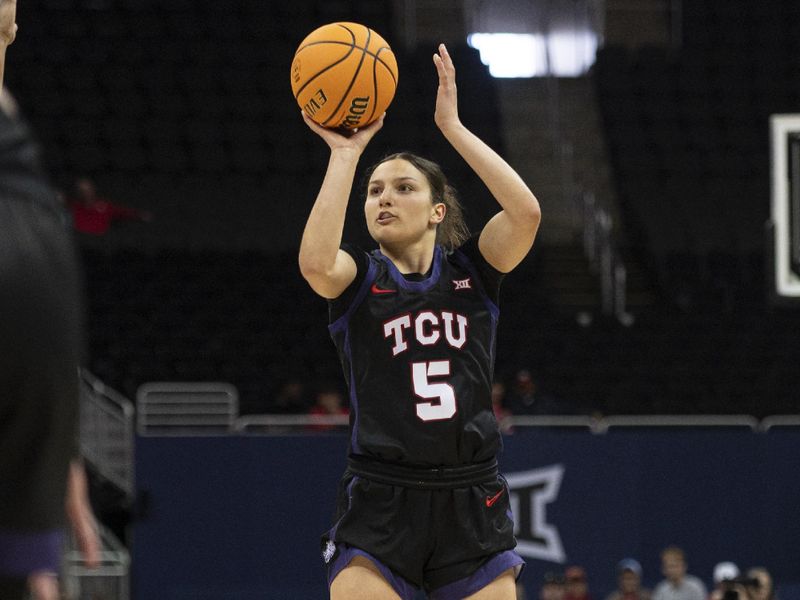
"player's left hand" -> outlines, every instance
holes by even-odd
[[[15,20],[16,16],[16,0],[0,0],[0,44],[7,46],[11,44],[15,38],[17,30],[17,25]]]
[[[451,126],[460,124],[457,106],[457,99],[456,76],[454,64],[444,44],[440,44],[438,50],[433,56],[433,61],[436,67],[439,80],[434,119],[438,127],[443,130]]]

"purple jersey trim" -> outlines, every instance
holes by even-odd
[[[352,489],[359,477],[355,475],[350,482],[347,487],[348,503],[348,508],[347,510],[334,525],[331,529],[328,534],[328,539],[334,542],[336,541],[335,537],[339,525],[349,511],[352,505]]]
[[[488,585],[504,572],[511,568],[515,568],[515,578],[518,577],[525,563],[521,556],[511,549],[499,553],[494,556],[470,576],[452,583],[443,586],[429,593],[430,600],[459,600],[475,593]]]
[[[29,532],[12,532],[5,530],[0,530],[0,576],[25,577],[32,572],[41,571],[58,571],[61,563],[61,555],[65,533],[60,529],[33,533]]]
[[[475,266],[468,256],[457,248],[452,254],[454,260],[463,268],[469,271],[490,314],[492,323],[489,349],[490,353],[490,362],[492,373],[492,378],[494,375],[494,368],[496,360],[496,341],[500,310],[496,303],[492,300],[487,292]],[[500,449],[502,450],[503,443],[501,435],[500,442]]]
[[[351,443],[352,452],[360,453],[360,447],[357,440],[360,418],[358,407],[358,399],[355,391],[352,354],[350,344],[349,322],[352,315],[366,296],[372,283],[376,279],[378,266],[371,260],[368,270],[352,302],[344,314],[328,326],[331,336],[344,330],[344,351],[350,367],[349,403],[352,416]]]
[[[345,331],[344,351],[348,359],[350,373],[349,374],[349,401],[352,418],[352,424],[350,446],[353,453],[360,453],[360,446],[358,443],[358,433],[360,422],[360,416],[358,408],[359,403],[354,382],[355,374],[351,351],[350,338],[350,332],[349,329]]]
[[[350,318],[367,294],[371,285],[377,276],[377,265],[370,260],[368,270],[356,294],[346,312],[335,321],[328,326],[330,332],[335,333],[347,327]]]
[[[375,252],[375,256],[387,265],[388,272],[391,277],[400,288],[414,292],[424,292],[429,290],[438,282],[441,271],[441,264],[442,252],[441,247],[437,245],[434,249],[434,253],[432,261],[433,268],[430,275],[422,281],[411,281],[407,280],[390,259],[378,251]]]
[[[349,546],[345,544],[337,544],[339,554],[329,569],[328,576],[328,584],[329,588],[335,578],[351,561],[356,556],[362,556],[368,559],[375,564],[381,574],[392,587],[402,600],[414,600],[417,596],[417,589],[402,577],[394,573],[385,565],[370,554],[360,549]]]

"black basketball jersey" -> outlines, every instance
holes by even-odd
[[[424,466],[462,465],[488,460],[498,453],[501,441],[491,402],[491,390],[495,353],[495,339],[499,310],[494,299],[487,292],[480,269],[476,268],[477,240],[467,242],[474,251],[469,253],[458,249],[449,253],[436,246],[430,272],[418,280],[409,280],[378,249],[371,254],[347,249],[366,269],[365,275],[353,283],[358,286],[342,315],[333,315],[329,329],[339,354],[348,386],[351,409],[350,452],[392,462]],[[502,275],[496,272],[495,287]],[[492,268],[484,261],[484,270]]]

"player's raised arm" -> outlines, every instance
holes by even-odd
[[[7,47],[13,42],[17,31],[16,19],[16,0],[0,0],[0,93],[2,93],[2,89],[6,51]]]
[[[508,272],[518,265],[531,248],[541,219],[540,206],[535,196],[513,168],[493,150],[464,126],[458,117],[455,68],[444,44],[440,44],[438,53],[433,56],[439,79],[435,116],[435,122],[445,137],[481,179],[502,208],[484,227],[479,238],[480,251],[489,263],[501,272]]]
[[[355,278],[358,269],[350,255],[340,249],[346,211],[359,158],[371,138],[382,127],[383,117],[349,136],[320,126],[303,113],[307,125],[327,143],[331,151],[328,167],[318,195],[307,220],[299,250],[299,264],[302,275],[316,293],[325,298],[337,298]]]

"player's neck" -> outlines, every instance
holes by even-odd
[[[399,248],[381,245],[380,248],[382,254],[391,260],[400,273],[405,274],[418,273],[423,274],[427,273],[431,266],[433,258],[435,245],[424,240],[417,243]]]

